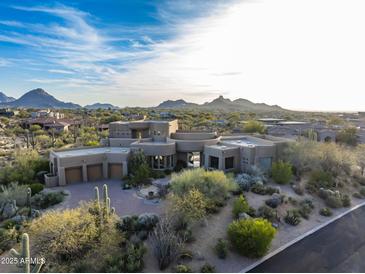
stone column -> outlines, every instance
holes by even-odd
[[[103,168],[102,166],[103,170],[103,177],[104,179],[108,179],[108,164],[107,160],[103,160]]]
[[[59,167],[58,172],[58,182],[60,186],[66,185],[65,169],[64,167]]]
[[[163,156],[164,168],[164,169],[168,168],[167,165],[167,157],[169,156]]]
[[[220,170],[224,170],[224,166],[223,161],[224,157],[222,154],[219,158],[219,162],[218,169]]]
[[[128,168],[127,161],[123,161],[122,164],[123,176],[129,175],[128,174]]]
[[[85,162],[82,166],[82,176],[83,182],[87,182],[88,181],[87,174],[87,166]]]

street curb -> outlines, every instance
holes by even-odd
[[[280,247],[266,255],[259,260],[238,272],[241,273],[245,273],[251,270],[264,262],[282,251],[294,244],[300,241],[306,237],[312,234],[326,226],[336,221],[344,216],[361,207],[365,205],[365,201],[349,209],[330,220],[310,230],[298,237]]]

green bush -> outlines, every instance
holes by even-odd
[[[325,201],[326,206],[330,207],[331,208],[341,208],[343,206],[343,202],[340,195],[331,195],[326,198]]]
[[[0,174],[0,180],[1,184],[7,185],[13,182],[17,182],[20,184],[28,184],[33,182],[37,182],[37,173],[41,171],[49,171],[49,164],[47,159],[40,157],[37,151],[33,150],[24,149],[15,151],[14,155],[15,159],[11,165],[10,164],[1,169]]]
[[[349,207],[351,204],[351,199],[349,195],[345,194],[343,194],[341,198],[343,207]]]
[[[331,209],[324,207],[326,208],[322,208],[319,213],[320,215],[325,216],[327,217],[332,216],[333,213],[332,213]]]
[[[253,193],[261,195],[271,195],[275,193],[279,193],[279,189],[269,186],[264,185],[259,183],[256,183],[252,185],[251,190]]]
[[[219,238],[221,239],[218,239],[217,243],[214,248],[214,250],[217,255],[220,259],[225,259],[227,257],[228,251],[228,244],[226,240]]]
[[[311,193],[316,193],[318,192],[320,188],[326,189],[330,189],[334,187],[335,186],[334,184],[332,175],[330,173],[320,170],[315,170],[310,173],[310,177],[306,185],[307,190]]]
[[[203,273],[215,273],[216,271],[215,272],[215,267],[207,263],[206,263],[201,267],[200,272]]]
[[[234,189],[234,184],[233,179],[228,177],[221,171],[206,171],[203,169],[199,168],[197,169],[185,170],[181,173],[172,175],[171,185],[171,189],[174,195],[182,197],[191,190],[195,189],[202,193],[206,200],[207,206],[207,210],[214,209],[214,207],[225,205],[224,204],[230,190]]]
[[[289,183],[292,178],[292,168],[291,164],[286,162],[280,161],[273,163],[271,173],[273,180],[277,183],[281,184],[285,184]]]
[[[45,209],[49,207],[57,204],[63,202],[65,195],[63,192],[49,192],[45,193],[41,192],[33,196],[31,202],[32,200],[32,206],[39,209]]]
[[[250,209],[248,202],[246,200],[243,195],[240,195],[240,197],[235,199],[233,205],[233,207],[232,212],[234,217],[237,218],[239,217],[239,214],[244,213],[248,213]]]
[[[22,207],[26,205],[27,199],[27,188],[29,188],[25,185],[20,185],[17,183],[11,183],[7,185],[0,185],[0,201],[15,200],[17,206]]]
[[[298,211],[301,217],[305,218],[303,219],[308,219],[309,217],[309,216],[314,208],[313,202],[307,199],[305,200],[300,202],[299,205],[299,211]]]
[[[365,188],[363,187],[362,187],[359,192],[360,192],[361,195],[365,197]]]
[[[264,255],[268,250],[273,239],[276,233],[276,229],[272,227],[271,223],[264,219],[260,218],[255,219],[249,219],[234,221],[228,226],[228,236],[231,243],[236,250],[241,254],[248,257],[260,257]]]
[[[0,253],[1,255],[4,251],[8,250],[14,246],[16,242],[16,232],[14,229],[10,229],[0,228]]]
[[[176,266],[175,269],[176,273],[190,273],[192,272],[190,267],[186,265],[182,264],[180,264]]]
[[[284,221],[288,224],[293,226],[297,226],[301,221],[300,216],[300,214],[298,210],[292,209],[294,210],[288,210],[285,217],[284,216]]]
[[[353,192],[353,197],[359,199],[363,199],[364,197],[361,193],[357,192],[355,192],[354,194]]]
[[[44,189],[44,185],[40,183],[34,183],[30,185],[29,186],[31,190],[32,196],[34,196],[34,195],[39,193],[40,192]]]
[[[258,216],[268,220],[268,221],[272,222],[276,220],[277,218],[277,211],[266,205],[262,205],[258,210]]]

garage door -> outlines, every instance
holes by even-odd
[[[82,182],[82,167],[73,167],[71,168],[67,168],[65,169],[66,183],[69,184],[75,183],[78,182]]]
[[[123,176],[123,171],[122,164],[109,164],[109,177],[110,179],[114,179],[121,180]]]
[[[102,180],[103,178],[102,164],[97,164],[95,165],[88,165],[87,167],[87,171],[88,181],[95,181]]]

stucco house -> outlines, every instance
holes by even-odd
[[[281,149],[291,140],[267,135],[253,136],[249,135],[219,136],[216,132],[204,131],[184,131],[178,130],[178,120],[166,121],[139,120],[124,122],[120,121],[109,123],[109,138],[103,142],[104,147],[88,148],[54,151],[50,152],[50,174],[46,175],[46,184],[50,186],[64,185],[76,182],[84,182],[105,179],[119,179],[128,174],[128,156],[135,150],[140,150],[144,152],[152,169],[159,170],[174,169],[178,163],[185,167],[203,167],[207,169],[216,169],[228,171],[244,172],[255,166],[265,170],[270,169],[272,163],[277,157]]]

